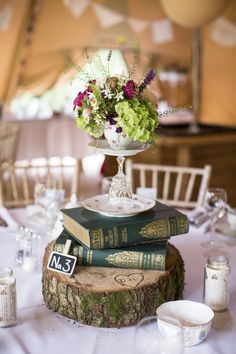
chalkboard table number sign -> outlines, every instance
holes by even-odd
[[[47,267],[50,271],[51,270],[65,274],[71,276],[73,273],[76,264],[77,258],[77,257],[68,254],[71,244],[71,240],[67,240],[64,248],[63,253],[53,251],[50,256]]]

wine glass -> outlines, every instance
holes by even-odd
[[[226,191],[224,189],[220,188],[209,188],[206,192],[204,199],[204,206],[209,216],[210,220],[210,238],[209,240],[202,243],[202,246],[207,247],[214,247],[217,245],[217,241],[215,239],[215,228],[216,224],[220,219],[224,217],[226,211],[227,195]]]
[[[162,332],[158,326],[158,321],[157,316],[150,316],[142,319],[137,325],[135,329],[134,338],[134,350],[133,354],[182,354],[184,350],[183,331],[181,327],[177,326],[171,326],[170,333]]]

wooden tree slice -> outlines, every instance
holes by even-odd
[[[48,260],[53,248],[54,240],[46,248],[43,263],[43,280],[42,278],[44,300],[48,308],[83,324],[102,327],[120,327],[135,324],[143,317],[155,314],[157,307],[164,302],[183,298],[184,280],[184,262],[178,250],[172,245],[168,245],[167,262],[167,271],[140,270],[117,268],[91,267],[85,267],[77,266],[72,277],[47,269]]]

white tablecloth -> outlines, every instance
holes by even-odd
[[[26,272],[22,269],[14,266],[15,244],[12,230],[4,231],[0,229],[0,263],[4,265],[13,266],[17,284],[18,324],[14,327],[0,329],[0,354],[70,354],[74,353],[85,354],[135,354],[132,349],[134,326],[118,329],[104,329],[81,325],[57,314],[48,309],[44,304],[41,292],[41,276],[40,272],[32,274]],[[215,314],[212,328],[206,340],[197,346],[185,349],[185,354],[236,354],[235,338],[236,331],[236,240],[234,243],[226,244],[221,248],[221,252],[229,256],[232,270],[230,277],[230,305],[228,311]],[[187,299],[201,302],[203,289],[203,270],[207,255],[207,250],[201,246],[201,242],[207,237],[198,230],[191,229],[189,235],[181,235],[173,237],[171,241],[180,251],[185,262],[186,274],[185,280],[186,284],[184,296]],[[15,220],[23,224],[27,223],[25,210],[12,210],[11,213]],[[43,235],[45,245],[51,237]]]
[[[88,134],[77,128],[76,125],[75,120],[70,117],[60,116],[60,117],[43,120],[27,120],[17,121],[20,125],[20,130],[19,145],[17,151],[17,160],[39,158],[43,157],[48,158],[56,156],[62,157],[66,156],[70,156],[78,158],[82,158],[85,156],[93,154],[93,149],[88,146],[88,144],[91,139]]]

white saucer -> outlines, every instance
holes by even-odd
[[[108,193],[103,195],[99,195],[89,198],[82,202],[83,207],[89,210],[100,213],[100,214],[111,217],[128,217],[133,216],[140,213],[148,210],[154,207],[156,203],[156,201],[152,199],[140,196],[133,194],[132,205],[112,204],[108,202]]]
[[[145,150],[149,147],[150,147],[150,144],[143,144],[139,142],[135,142],[135,141],[126,149],[114,149],[110,147],[105,139],[101,140],[92,140],[89,144],[90,147],[94,147],[96,149],[101,153],[112,156],[130,156],[135,155]]]

